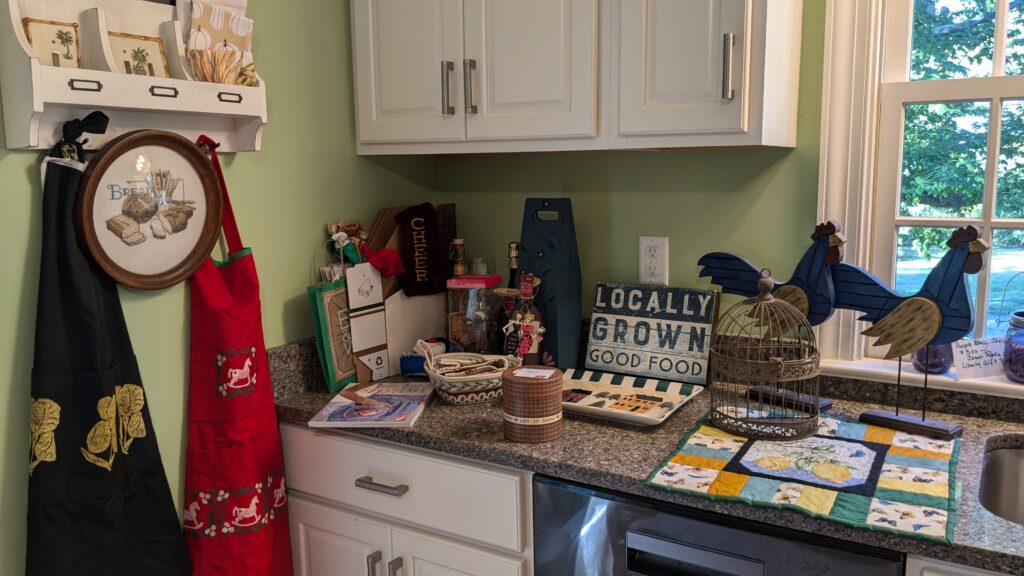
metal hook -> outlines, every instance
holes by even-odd
[[[1006,301],[1006,293],[1010,284],[1015,279],[1019,276],[1024,275],[1024,270],[1012,276],[1005,284],[1001,297],[1000,308],[996,318],[996,327],[1000,326],[1004,323],[1009,321],[1001,319]]]

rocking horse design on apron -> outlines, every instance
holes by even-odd
[[[188,400],[188,437],[183,524],[196,575],[288,576],[292,574],[283,459],[263,336],[258,278],[251,251],[242,245],[216,150],[217,144],[204,135],[197,144],[207,150],[223,191],[222,227],[229,254],[225,262],[208,259],[197,269],[190,282],[191,308],[191,358]]]

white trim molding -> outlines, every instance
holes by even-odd
[[[836,360],[822,360],[821,365],[821,373],[826,376],[895,384],[900,378],[902,386],[923,387],[924,375],[911,367],[910,362],[905,360],[901,375],[899,374],[896,361],[870,358],[856,361]],[[935,389],[1000,397],[1024,399],[1024,386],[1012,383],[1003,376],[971,379],[957,379],[955,370],[943,375],[929,375],[928,383],[929,389]]]
[[[818,221],[833,219],[842,224],[848,239],[844,260],[866,266],[871,252],[873,198],[883,46],[883,22],[885,0],[845,0],[828,2],[826,11],[819,180]],[[837,311],[836,316],[819,328],[819,347],[825,359],[858,360],[863,357],[863,339],[853,311]]]

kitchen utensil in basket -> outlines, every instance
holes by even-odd
[[[718,428],[748,438],[786,440],[802,438],[815,434],[818,430],[819,400],[819,354],[812,329],[805,316],[795,307],[771,295],[773,284],[767,271],[763,271],[758,284],[760,295],[743,301],[724,312],[713,337],[710,355],[711,421]]]

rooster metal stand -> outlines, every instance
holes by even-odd
[[[924,376],[923,402],[921,419],[899,414],[903,356],[927,346],[951,343],[966,336],[973,327],[974,311],[966,286],[965,275],[978,273],[984,265],[983,253],[989,248],[973,225],[956,230],[946,244],[950,249],[928,275],[923,286],[917,294],[907,297],[900,296],[879,279],[859,267],[844,263],[832,267],[836,308],[855,310],[865,313],[858,319],[873,323],[863,334],[877,338],[875,346],[890,345],[885,359],[899,359],[895,413],[881,410],[868,410],[861,415],[860,421],[912,433],[947,439],[955,438],[962,434],[962,426],[927,418],[928,372]]]
[[[816,226],[811,238],[813,242],[799,261],[789,281],[780,283],[772,279],[772,296],[794,306],[806,316],[810,325],[815,326],[825,322],[835,311],[835,302],[832,268],[841,262],[843,257],[842,248],[846,241],[838,222],[831,220]],[[699,277],[710,277],[712,283],[722,287],[722,292],[748,297],[758,296],[762,268],[735,254],[724,252],[712,252],[703,256],[697,263],[702,267]],[[799,409],[808,399],[761,388],[754,388],[750,391],[752,399]],[[819,411],[824,412],[831,408],[831,400],[822,398],[817,401]]]

